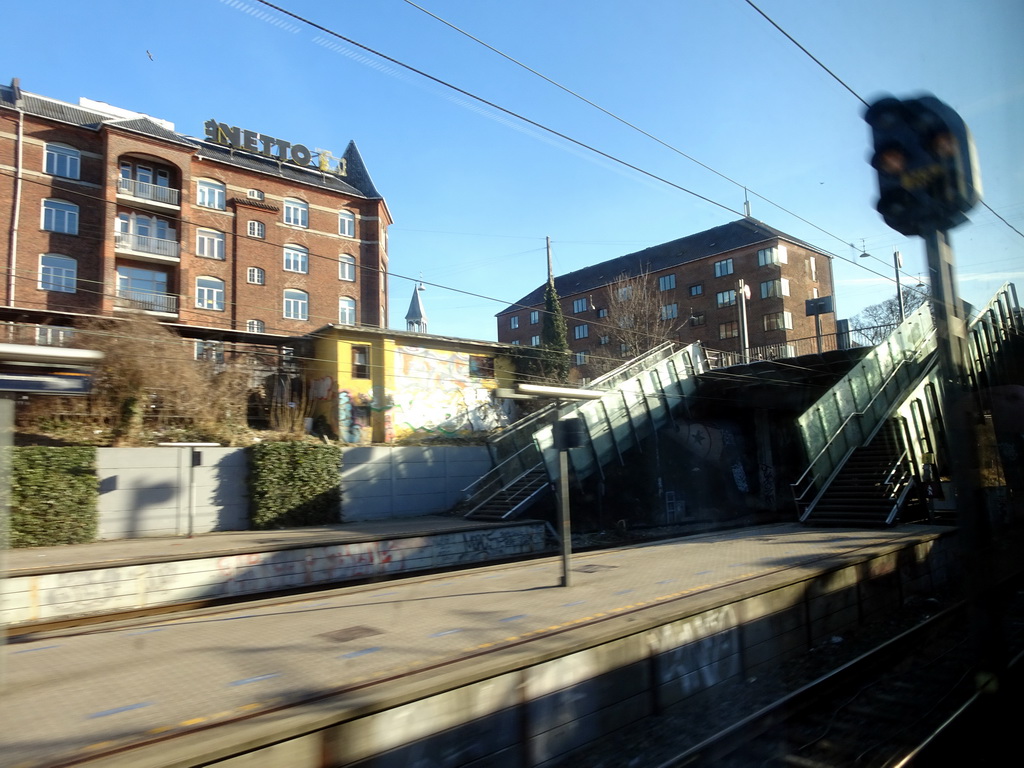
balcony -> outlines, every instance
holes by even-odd
[[[180,261],[178,241],[168,239],[129,233],[115,233],[115,248],[117,252],[131,255],[141,260],[163,262],[171,261],[176,262]]]
[[[123,199],[130,200],[135,206],[157,210],[180,210],[180,194],[179,190],[169,187],[121,177],[118,181],[118,197]]]
[[[179,296],[172,294],[158,293],[150,291],[118,288],[115,299],[115,308],[136,310],[164,315],[178,315]]]

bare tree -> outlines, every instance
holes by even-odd
[[[884,340],[895,328],[901,322],[898,297],[894,295],[889,298],[865,308],[851,319],[851,326],[859,338],[870,344],[877,344]],[[926,289],[910,289],[902,286],[904,313],[908,316],[929,299]]]

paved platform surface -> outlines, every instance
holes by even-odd
[[[350,588],[296,600],[249,604],[161,620],[139,620],[115,626],[41,636],[4,647],[4,692],[0,699],[0,766],[22,768],[52,765],[154,737],[195,732],[206,739],[219,723],[352,686],[368,686],[414,673],[428,674],[470,654],[529,652],[525,639],[557,628],[561,632],[599,632],[598,616],[659,608],[672,601],[697,600],[708,593],[755,594],[782,578],[799,580],[839,560],[849,561],[949,532],[945,527],[913,526],[885,530],[809,529],[796,525],[775,525],[574,555],[571,587],[560,587],[561,560],[553,558]]]
[[[221,532],[202,534],[191,537],[149,537],[95,542],[86,544],[12,549],[5,552],[5,568],[10,576],[92,569],[101,567],[202,558],[236,553],[267,552],[318,545],[327,545],[424,535],[433,533],[492,528],[504,524],[465,520],[461,517],[441,516],[421,516],[284,530]]]

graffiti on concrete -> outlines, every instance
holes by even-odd
[[[706,612],[687,620],[663,626],[651,631],[651,643],[658,654],[658,682],[662,685],[676,688],[681,695],[688,696],[717,684],[740,673],[740,639],[736,618],[731,605]]]

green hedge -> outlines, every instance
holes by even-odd
[[[250,448],[250,468],[249,481],[251,521],[253,529],[266,529],[331,524],[340,523],[340,473],[342,454],[340,446],[293,442],[274,442],[255,445]]]
[[[10,546],[25,547],[83,543],[94,541],[98,524],[98,483],[95,469],[96,449],[92,447],[16,447],[13,452],[11,465],[11,497]]]

